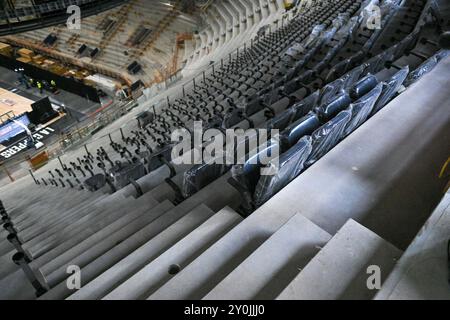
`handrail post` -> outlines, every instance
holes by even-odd
[[[39,185],[39,183],[36,179],[31,169],[30,168],[29,172],[34,181],[36,185]]]
[[[38,275],[34,272],[26,261],[25,255],[22,253],[18,252],[13,256],[13,260],[15,264],[21,267],[25,274],[28,279],[36,291],[36,296],[39,297],[46,293],[47,292],[49,288],[46,288],[38,279]]]

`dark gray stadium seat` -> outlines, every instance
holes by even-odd
[[[97,174],[89,178],[84,181],[84,185],[86,186],[86,189],[92,192],[98,191],[106,185],[106,178],[104,174]]]
[[[350,90],[350,94],[351,98],[355,100],[360,98],[368,93],[376,87],[378,83],[378,79],[374,76],[369,74],[357,82]]]
[[[310,166],[316,162],[338,144],[344,137],[345,133],[345,129],[352,118],[352,114],[349,110],[345,110],[340,113],[333,119],[314,132],[312,136],[312,144],[313,148],[311,154],[308,159],[306,163],[307,166]]]
[[[345,92],[342,92],[333,98],[327,103],[321,106],[316,110],[322,122],[326,122],[331,120],[334,117],[340,112],[344,110],[349,106],[352,101],[349,94]]]
[[[315,131],[320,127],[321,123],[316,113],[310,112],[309,114],[293,123],[285,129],[281,136],[281,139],[283,143],[283,150],[287,149],[291,147],[297,143],[302,137],[311,135]]]
[[[113,168],[110,169],[109,173],[113,181],[111,181],[117,190],[119,190],[125,187],[130,184],[132,180],[136,181],[145,176],[147,172],[144,165],[139,160],[131,164],[127,163],[116,164]]]
[[[276,165],[278,168],[275,174],[269,175],[261,176],[256,187],[253,198],[254,204],[256,208],[262,205],[278,192],[286,186],[299,175],[304,170],[306,161],[312,150],[311,137],[306,135],[286,152],[281,155]],[[275,163],[271,165],[275,167]]]
[[[183,182],[182,192],[184,197],[186,198],[190,197],[225,174],[229,169],[229,167],[221,164],[204,164],[200,165],[197,165],[185,172]]]
[[[408,87],[419,80],[426,74],[430,72],[438,63],[437,57],[433,56],[422,64],[415,70],[410,73],[404,83],[406,88],[407,87]]]
[[[305,116],[317,106],[319,102],[320,96],[320,92],[317,90],[297,103],[292,106],[291,108],[295,110],[295,113],[291,121],[295,121]]]
[[[239,191],[243,200],[243,212],[248,213],[248,214],[255,209],[253,197],[255,191],[261,175],[261,168],[265,167],[260,158],[278,154],[280,151],[280,147],[278,143],[273,141],[269,141],[266,146],[261,146],[256,153],[250,156],[243,165],[236,165],[232,167],[231,172],[232,176],[229,180],[229,183]]]
[[[267,130],[284,130],[291,122],[296,112],[296,110],[292,108],[288,109],[282,113],[271,119],[267,122]]]
[[[391,79],[384,83],[383,84],[383,90],[381,94],[372,111],[372,115],[373,115],[382,109],[398,92],[409,73],[409,67],[407,66],[398,71],[395,75],[393,75]]]
[[[168,145],[151,155],[150,159],[148,159],[148,172],[151,172],[159,168],[164,165],[164,161],[161,159],[165,159],[165,160],[170,162],[172,157],[172,151],[173,145]]]
[[[345,136],[350,134],[360,126],[368,119],[371,114],[376,103],[381,94],[383,89],[383,86],[380,82],[375,88],[355,102],[351,104],[350,108],[349,108],[352,113],[352,118],[346,127],[345,132]]]

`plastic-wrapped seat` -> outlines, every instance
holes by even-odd
[[[383,53],[369,59],[365,64],[364,74],[375,74],[377,73],[384,68],[387,61],[386,57]]]
[[[332,99],[336,97],[340,92],[350,89],[360,78],[363,74],[367,74],[366,70],[367,66],[365,63],[351,70],[341,77],[328,84],[321,89],[320,105],[326,104]]]
[[[357,101],[351,104],[349,109],[352,113],[352,118],[346,127],[345,132],[345,136],[349,135],[365,122],[371,114],[375,105],[381,94],[383,89],[383,84],[380,83],[371,91]]]
[[[325,82],[331,82],[337,79],[343,74],[347,72],[349,68],[348,68],[350,61],[350,59],[346,59],[338,63],[330,70],[325,79]]]
[[[161,167],[165,164],[164,160],[170,162],[172,159],[172,151],[173,145],[167,145],[162,148],[156,152],[152,154],[148,160],[148,172],[151,172]]]
[[[408,87],[419,80],[426,74],[433,70],[436,66],[438,64],[438,60],[436,56],[433,56],[422,64],[415,70],[410,73],[404,83],[405,87]]]
[[[284,82],[285,81],[280,81],[280,83],[276,83],[272,85],[268,93],[264,95],[264,104],[268,106],[270,106],[274,103],[278,101],[283,97],[282,93],[283,89],[282,85]]]
[[[314,72],[311,70],[309,70],[304,73],[298,77],[291,80],[285,84],[284,83],[283,92],[287,95],[289,95],[294,93],[298,90],[302,88],[306,88],[306,84],[310,83],[311,81],[314,77]]]
[[[87,190],[94,192],[99,190],[105,186],[107,182],[104,174],[98,174],[89,178],[84,181],[84,184]]]
[[[307,62],[304,58],[299,60],[298,60],[293,67],[294,69],[294,77],[298,75],[302,70],[305,66]],[[293,78],[289,79],[290,80]]]
[[[289,56],[291,58],[295,59],[304,52],[305,48],[300,44],[299,43],[295,43],[285,51],[285,56]]]
[[[347,92],[342,92],[336,96],[327,103],[317,108],[317,112],[321,121],[324,122],[330,121],[334,117],[340,112],[346,109],[351,104],[352,100]]]
[[[362,63],[367,56],[367,52],[362,50],[360,50],[349,58],[349,61],[347,67],[347,71],[357,66]]]
[[[319,102],[320,96],[320,91],[318,90],[303,99],[292,106],[291,109],[295,110],[295,113],[291,121],[296,121],[301,118],[307,115],[308,113],[316,108]]]
[[[361,23],[360,18],[359,16],[355,16],[351,18],[350,18],[346,25],[337,32],[338,37],[341,38],[349,38],[353,36],[355,34]]]
[[[374,76],[370,74],[369,74],[363,78],[356,83],[350,90],[350,95],[353,100],[356,100],[362,97],[368,93],[375,88],[378,84],[378,79]]]
[[[267,130],[277,129],[282,131],[290,124],[295,121],[303,117],[315,107],[317,103],[319,96],[319,91],[317,91],[312,94],[298,102],[280,114],[276,116],[267,122]]]
[[[337,95],[343,90],[345,80],[342,78],[340,78],[328,84],[321,89],[320,94],[321,95],[320,100],[320,104],[323,105],[328,103]]]
[[[416,47],[418,42],[419,41],[422,30],[422,28],[417,28],[417,29],[413,31],[413,32],[403,39],[401,47],[402,47],[402,52],[398,52],[396,56],[397,60],[399,58],[406,53],[408,53]]]
[[[224,121],[220,116],[216,115],[213,116],[209,118],[207,123],[205,129],[219,129],[223,127],[223,123]]]
[[[326,55],[323,59],[323,61],[326,61],[327,63],[331,62],[331,60],[335,58],[338,53],[344,46],[347,42],[348,40],[344,38],[344,39],[339,40],[339,42],[332,48],[328,51]]]
[[[262,168],[266,165],[262,159],[264,157],[278,156],[280,149],[278,142],[270,140],[265,146],[261,146],[257,151],[256,154],[251,154],[243,165],[236,165],[232,167],[231,172],[232,176],[229,180],[229,182],[233,187],[239,191],[243,199],[242,209],[244,213],[249,214],[255,209],[253,198],[254,193],[261,175]]]
[[[188,198],[195,194],[199,191],[213,182],[222,176],[228,171],[229,171],[230,167],[222,164],[210,163],[212,164],[205,164],[197,165],[193,167],[184,174],[183,184],[182,191],[183,197]]]
[[[376,29],[372,35],[365,43],[362,49],[364,50],[362,51],[368,52],[371,50],[381,34],[382,34],[384,30],[382,29]]]
[[[324,24],[319,24],[321,25],[316,25],[311,32],[309,36],[305,41],[304,45],[309,48],[310,47],[314,46],[320,39],[321,32],[322,33],[328,27]]]
[[[326,154],[340,142],[345,136],[345,129],[352,118],[352,114],[349,110],[345,110],[340,112],[337,116],[317,130],[313,133],[312,138],[312,151],[306,163],[307,166],[310,166],[316,162]]]
[[[139,128],[143,129],[144,128],[148,125],[153,122],[154,118],[154,114],[148,111],[146,111],[139,113],[136,117],[137,121],[138,119]]]
[[[314,112],[310,112],[309,114],[293,123],[285,129],[281,136],[282,145],[284,150],[288,149],[297,143],[302,137],[311,135],[315,131],[321,126],[321,123],[318,116]]]
[[[300,175],[305,168],[305,163],[312,150],[311,137],[309,136],[305,136],[286,152],[281,155],[277,160],[277,164],[272,163],[268,165],[273,167],[277,166],[279,170],[274,170],[275,174],[271,175],[261,176],[256,186],[253,198],[255,208],[259,207],[269,200],[277,193],[285,187],[298,176]]]
[[[449,56],[450,56],[450,50],[443,50],[445,49],[438,51],[436,54],[431,57],[421,65],[415,70],[411,72],[405,81],[405,86],[408,87],[412,84],[419,80],[426,74],[433,70],[439,62]]]
[[[409,66],[406,66],[393,75],[387,82],[383,83],[383,89],[381,94],[372,111],[372,115],[376,114],[379,111],[386,106],[387,103],[391,101],[398,92],[402,86],[405,80],[409,73]]]
[[[280,114],[276,116],[268,121],[266,126],[267,130],[284,130],[291,122],[294,116],[295,112],[295,110],[291,108],[289,108]]]
[[[283,82],[287,82],[291,80],[295,77],[298,72],[298,68],[297,67],[293,67],[288,69],[284,77],[283,78]]]
[[[439,62],[444,59],[450,56],[450,50],[442,49],[444,50],[441,50],[437,53],[435,55],[436,58],[438,62]]]
[[[129,163],[116,164],[109,172],[112,179],[111,182],[115,187],[117,191],[129,185],[132,180],[136,181],[145,176],[147,172],[144,165],[139,161],[137,161],[131,164]]]

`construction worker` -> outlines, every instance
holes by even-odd
[[[56,86],[56,82],[55,80],[51,80],[50,84],[50,88],[53,93],[55,93],[57,89]]]
[[[37,83],[37,86],[41,94],[43,93],[43,86],[41,82],[39,80]]]

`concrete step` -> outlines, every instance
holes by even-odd
[[[110,212],[106,211],[99,214],[97,219],[76,234],[61,243],[49,251],[35,259],[31,263],[32,266],[37,269],[43,266],[62,255],[67,253],[72,248],[82,243],[89,238],[98,236],[98,239],[102,239],[99,233],[102,232],[105,234],[119,229],[131,221],[145,214],[149,214],[154,209],[158,212],[158,207],[159,205],[152,203],[151,198],[146,200],[146,197],[142,197],[140,201],[136,202],[136,208],[128,210],[122,206],[118,205]],[[97,240],[93,240],[95,244]]]
[[[380,267],[381,273],[381,284],[390,272],[401,255],[401,251],[372,232],[353,220],[349,220],[338,232],[333,238],[308,264],[277,298],[281,300],[335,300],[339,299],[354,300],[372,299],[377,292],[368,288],[367,281],[372,274],[368,274],[368,268],[372,266]]]
[[[112,211],[125,208],[133,203],[129,200],[124,200],[126,201],[110,203],[99,206],[90,205],[73,211],[63,216],[60,220],[55,223],[49,223],[47,227],[44,223],[31,229],[18,233],[19,239],[24,243],[26,243],[26,247],[32,248],[35,244],[39,243],[41,252],[44,249],[43,240],[49,238],[53,235],[57,234],[65,228],[72,229],[96,218],[100,214],[108,210]]]
[[[58,218],[62,211],[61,210],[82,206],[86,203],[94,202],[97,197],[86,192],[78,192],[74,191],[70,192],[53,192],[53,194],[45,193],[39,196],[39,198],[29,203],[27,207],[22,209],[19,214],[11,213],[11,218],[12,220],[19,230],[23,230],[27,227],[36,223],[37,223],[43,219],[49,220]],[[44,203],[38,200],[43,198],[48,200]],[[53,204],[51,207],[48,206],[49,202]]]
[[[0,300],[32,300],[36,299],[35,290],[31,284],[27,279],[23,271],[19,269],[0,280]]]
[[[18,238],[24,243],[31,240],[46,231],[51,230],[53,226],[57,224],[58,222],[51,223],[51,218],[47,225],[43,222],[29,225],[25,228],[20,229],[16,224],[13,219],[14,226],[18,232]],[[62,222],[65,218],[70,219],[70,216],[74,214],[79,210],[83,208],[87,208],[92,204],[88,203],[84,205],[75,207],[71,210],[60,209],[64,211],[62,211],[60,219]],[[0,245],[0,253],[1,255],[5,254],[13,249],[13,246],[6,241]],[[6,231],[3,238],[5,239],[8,234]],[[37,213],[42,211],[36,211],[35,214]]]
[[[269,238],[295,214],[279,216],[277,210],[273,210],[263,214],[256,212],[250,216],[225,235],[204,252],[196,259],[182,270],[169,281],[151,295],[149,299],[175,299],[179,300],[188,299],[201,299],[207,294]]]
[[[13,263],[12,258],[16,251],[8,241],[5,238],[2,242],[2,244],[8,243],[11,246],[9,251],[3,254],[0,258],[0,265],[2,266],[0,270],[0,280],[20,269],[17,265]],[[42,256],[36,260],[31,263],[31,266],[36,269],[45,262],[47,262],[53,257],[55,257],[55,249],[51,254],[46,254],[41,260]],[[147,204],[157,204],[151,197],[144,197],[138,200],[134,200],[134,206],[138,207]],[[101,221],[106,223],[109,219],[114,217],[114,211],[110,212],[105,212],[105,217],[108,218]],[[125,203],[122,207],[121,203],[120,203],[115,205],[122,210],[127,207]],[[82,236],[87,234],[85,229],[76,236]],[[101,200],[98,204],[100,205],[106,201]],[[94,218],[98,219],[103,216],[99,215]],[[75,240],[76,237],[74,237],[71,241]],[[69,235],[65,233],[66,238]],[[136,209],[132,211],[140,210],[141,209]],[[133,202],[128,203],[133,205]],[[121,217],[117,213],[116,217],[117,216]],[[67,247],[62,250],[67,250]]]
[[[60,212],[62,217],[54,218],[52,213],[48,215],[49,220],[48,223],[48,227],[43,221],[45,218],[47,210],[41,209],[34,214],[38,215],[42,215],[38,221],[29,221],[30,224],[24,227],[19,227],[16,223],[13,218],[11,219],[14,227],[17,231],[20,239],[24,242],[32,238],[32,235],[29,234],[39,234],[43,230],[47,228],[51,228],[53,222],[57,219],[63,220],[65,215],[68,214],[67,211],[70,213],[74,211],[62,208]],[[5,236],[9,233],[5,232],[4,234]],[[73,210],[79,209],[77,208]]]
[[[10,252],[15,249],[13,245],[8,241],[7,242],[6,238],[8,234],[7,232],[0,237],[3,241],[0,242],[0,254],[2,257],[9,254],[9,252]]]
[[[56,220],[67,211],[75,210],[83,207],[101,199],[107,196],[100,196],[98,197],[90,195],[87,197],[79,197],[75,195],[73,196],[70,194],[65,197],[53,198],[46,194],[44,194],[40,197],[47,200],[44,204],[40,199],[34,200],[40,205],[34,205],[34,203],[29,203],[29,207],[23,210],[24,214],[17,216],[13,214],[9,215],[19,231],[26,230],[28,227],[33,226],[45,219],[48,224],[52,218]],[[60,202],[63,202],[62,206]],[[50,202],[51,206],[48,205]]]
[[[450,300],[450,293],[448,281],[449,276],[447,251],[450,234],[450,190],[446,195],[422,229],[403,255],[383,285],[382,289],[378,293],[374,299],[378,300]]]
[[[91,195],[83,193],[81,194],[76,193],[63,196],[58,199],[50,199],[47,197],[43,197],[48,200],[44,203],[40,202],[36,206],[32,206],[23,214],[19,217],[11,217],[14,224],[18,231],[24,231],[31,226],[35,226],[38,224],[49,224],[60,219],[69,213],[74,210],[80,209],[94,202],[97,198]],[[54,204],[49,208],[49,203]]]
[[[215,213],[205,206],[201,205],[185,215],[177,213],[173,214],[169,213],[165,214],[148,226],[137,232],[101,256],[82,268],[82,285],[88,284],[92,280],[106,271],[124,258],[141,248],[145,244],[152,248],[152,252],[148,252],[147,261],[151,261],[153,256],[154,258],[169,248],[174,243],[180,239]],[[49,293],[45,295],[44,299],[62,299],[67,297],[74,292],[70,290],[69,291],[65,282],[62,282],[52,289]],[[135,260],[130,263],[137,267]]]
[[[1,265],[0,272],[0,280],[4,279],[5,277],[14,272],[20,269],[20,267],[13,263],[12,258],[13,256],[17,251],[14,249],[9,252],[5,254],[0,257],[0,267]]]
[[[37,257],[50,250],[74,236],[78,236],[82,232],[90,228],[97,228],[112,222],[123,216],[125,211],[124,208],[133,208],[140,210],[143,208],[150,208],[155,206],[159,203],[150,197],[146,198],[139,201],[131,199],[124,200],[123,202],[114,202],[109,205],[105,205],[100,208],[87,208],[84,210],[91,213],[85,214],[85,212],[80,213],[80,218],[76,215],[62,225],[60,224],[54,227],[28,242],[24,243],[22,247],[30,253],[33,257]]]
[[[164,181],[163,181],[149,191],[148,191],[153,197],[159,201],[169,200],[171,201],[175,200],[175,194],[172,188]],[[172,182],[173,182],[178,186],[181,188],[183,184],[184,176],[184,170],[183,172],[179,172],[175,177],[171,178]],[[186,167],[186,171],[188,168],[185,166],[180,166],[181,167],[176,169],[182,170]]]
[[[207,300],[266,300],[275,299],[284,289],[331,238],[331,236],[309,220],[298,213],[292,218],[250,256],[223,280],[209,293],[203,298]]]
[[[214,212],[204,205],[200,205],[162,232],[135,250],[113,266],[84,286],[68,298],[73,300],[90,299],[101,299],[141,269],[145,267],[148,263],[157,257],[190,232],[214,214]]]
[[[39,221],[33,221],[25,228],[18,230],[19,237],[21,241],[26,242],[31,240],[45,232],[54,228],[58,228],[61,224],[68,223],[70,224],[72,221],[77,220],[93,211],[97,207],[91,202],[86,202],[79,206],[76,206],[69,210],[61,211],[59,216],[54,218],[50,217],[46,220],[47,217],[41,217]]]
[[[161,255],[152,261],[122,284],[103,298],[107,300],[122,300],[145,299],[158,288],[172,278],[172,274],[185,267],[232,228],[242,221],[242,217],[228,206],[220,211],[166,251]],[[76,298],[92,298],[92,296],[84,296],[80,297],[75,295]],[[92,291],[98,287],[94,281]]]
[[[110,249],[116,244],[121,242],[129,236],[149,224],[156,220],[173,207],[170,202],[165,202],[137,217],[131,217],[125,216],[103,229],[84,240],[68,250],[62,253],[44,265],[40,269],[45,277],[48,284],[53,287],[65,278],[67,265],[78,265],[80,268]]]

